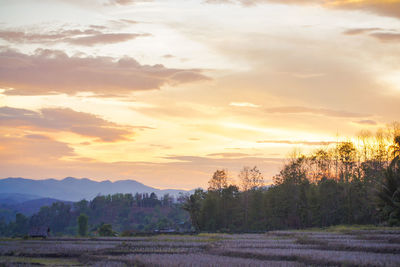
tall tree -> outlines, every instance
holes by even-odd
[[[83,214],[80,214],[79,218],[78,216],[78,232],[80,236],[85,236],[87,235],[88,223],[88,219],[87,215]]]
[[[188,212],[190,216],[192,224],[196,231],[200,230],[201,226],[201,209],[203,201],[205,197],[205,192],[201,189],[196,189],[194,193],[192,195],[185,197],[182,208]]]
[[[242,194],[243,206],[244,219],[244,223],[246,227],[248,226],[249,208],[249,199],[252,194],[254,194],[254,192],[250,192],[251,190],[253,191],[259,188],[261,188],[265,185],[263,176],[259,169],[255,166],[252,168],[245,166],[240,172],[238,176],[240,181],[241,188],[243,192]]]
[[[212,177],[209,182],[208,181],[209,186],[208,190],[215,191],[220,191],[221,193],[222,189],[229,187],[228,186],[228,175],[226,170],[218,170],[216,171],[215,171]]]
[[[344,142],[340,143],[338,148],[339,158],[342,164],[341,176],[340,179],[342,181],[348,182],[351,178],[352,173],[354,164],[355,162],[355,154],[356,150],[352,142]]]
[[[245,166],[238,175],[239,177],[242,191],[246,191],[263,187],[265,185],[264,180],[264,178],[260,170],[255,166],[252,168]]]

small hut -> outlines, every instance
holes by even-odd
[[[50,236],[50,228],[46,226],[42,226],[38,227],[34,227],[30,229],[29,233],[29,237],[36,238],[40,237],[41,238],[46,238]]]

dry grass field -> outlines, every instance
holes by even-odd
[[[63,266],[310,266],[400,266],[400,229],[370,229],[332,228],[327,230],[291,231],[275,231],[262,234],[213,234],[185,235],[164,235],[144,237],[120,238],[50,238],[43,240],[1,239],[0,244],[0,266],[28,266],[32,265]]]

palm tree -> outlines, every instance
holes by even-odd
[[[387,218],[390,225],[400,225],[400,136],[397,136],[394,141],[393,150],[394,159],[392,161],[386,171],[378,193],[378,206],[381,213],[385,218]]]
[[[400,154],[400,135],[394,138],[394,145],[392,147],[393,151],[393,155],[394,159],[392,160],[399,160]]]

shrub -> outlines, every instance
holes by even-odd
[[[98,232],[100,236],[114,236],[116,235],[115,232],[113,232],[111,224],[103,224],[99,227]]]

